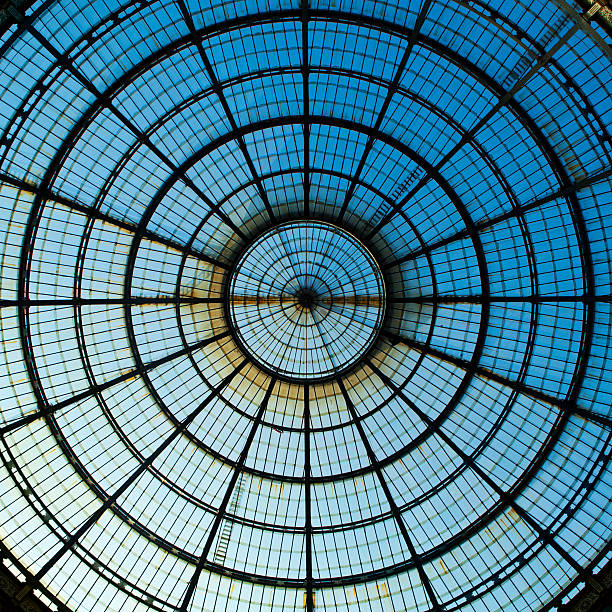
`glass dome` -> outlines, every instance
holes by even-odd
[[[0,333],[0,557],[19,585],[10,598],[25,605],[33,595],[54,611],[178,611],[335,610],[358,611],[526,611],[555,608],[567,601],[611,559],[612,435],[611,295],[612,186],[612,51],[607,9],[588,0],[471,0],[359,1],[40,0],[32,3],[11,1],[0,14]]]

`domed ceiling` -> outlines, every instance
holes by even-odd
[[[481,0],[254,2],[49,0],[5,5],[0,32],[0,329],[0,554],[4,565],[21,583],[15,602],[34,595],[52,609],[80,611],[431,610],[539,610],[566,603],[611,557],[612,366],[610,361],[612,200],[612,51],[598,2]]]

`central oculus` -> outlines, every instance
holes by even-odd
[[[227,303],[229,318],[239,344],[263,369],[280,377],[304,382],[328,378],[345,371],[356,363],[368,350],[376,339],[385,312],[385,289],[381,271],[370,251],[352,234],[326,222],[305,220],[285,223],[265,232],[248,247],[237,262],[230,279]]]

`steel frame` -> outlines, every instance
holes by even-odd
[[[410,31],[384,21],[337,11],[312,10],[304,0],[299,10],[257,15],[231,20],[219,26],[212,26],[201,31],[197,30],[183,0],[177,0],[190,35],[177,41],[124,74],[107,92],[100,92],[71,63],[72,48],[63,55],[36,31],[34,17],[19,20],[19,29],[10,38],[5,47],[22,31],[26,30],[36,37],[41,46],[56,58],[56,64],[71,72],[96,98],[96,102],[83,115],[50,163],[46,174],[37,186],[4,173],[0,175],[1,181],[34,194],[35,198],[22,249],[19,277],[19,290],[17,300],[0,300],[0,308],[17,308],[26,364],[39,405],[39,410],[1,427],[0,432],[9,461],[15,461],[6,442],[6,435],[43,417],[64,451],[68,455],[83,478],[91,479],[63,436],[53,415],[62,409],[94,396],[104,405],[102,392],[135,376],[140,377],[158,403],[171,416],[171,412],[164,404],[149,376],[150,371],[179,357],[189,357],[195,367],[194,352],[233,333],[230,324],[228,330],[190,346],[183,335],[184,348],[146,364],[140,355],[131,314],[133,305],[152,304],[171,304],[176,306],[179,321],[178,311],[181,305],[215,303],[222,301],[214,298],[192,298],[180,296],[177,289],[175,295],[144,298],[132,295],[131,282],[139,246],[143,239],[151,239],[182,253],[182,267],[189,255],[226,271],[231,270],[231,264],[204,254],[193,248],[196,231],[187,246],[158,235],[147,227],[153,213],[175,181],[183,181],[209,208],[209,216],[218,215],[245,245],[252,238],[222,211],[223,202],[214,202],[187,176],[187,170],[197,161],[223,144],[236,141],[244,155],[251,175],[249,183],[235,187],[236,193],[250,185],[255,185],[265,207],[271,224],[282,222],[275,214],[266,193],[263,182],[275,173],[259,175],[244,140],[245,135],[270,127],[302,124],[304,137],[304,167],[293,170],[284,170],[277,173],[302,173],[304,194],[303,217],[310,218],[312,214],[311,199],[311,178],[315,174],[329,171],[311,166],[310,143],[310,127],[315,124],[339,127],[367,135],[368,142],[354,174],[350,178],[350,185],[336,221],[341,225],[356,187],[362,185],[383,198],[392,206],[392,213],[367,236],[368,242],[396,214],[401,215],[403,207],[424,183],[420,183],[399,202],[393,203],[389,197],[377,192],[375,188],[362,182],[361,175],[374,142],[383,142],[418,163],[426,172],[426,180],[433,180],[442,187],[455,206],[464,221],[465,229],[435,243],[426,244],[421,238],[421,249],[401,258],[392,259],[382,267],[387,271],[420,256],[429,257],[432,251],[465,238],[470,238],[479,264],[481,291],[480,295],[450,296],[435,294],[405,301],[431,303],[435,310],[438,304],[460,301],[481,304],[482,310],[478,336],[471,360],[459,359],[425,344],[387,332],[385,334],[392,342],[405,344],[421,353],[421,359],[428,355],[450,363],[464,371],[465,375],[453,398],[438,419],[432,420],[420,411],[394,382],[383,374],[372,362],[368,354],[359,365],[369,367],[389,388],[394,396],[400,398],[419,416],[426,426],[423,436],[437,435],[464,461],[464,469],[473,469],[498,495],[502,503],[485,513],[480,520],[461,532],[458,536],[422,556],[417,556],[401,517],[402,508],[395,503],[384,478],[382,468],[389,463],[400,458],[418,443],[418,439],[398,452],[382,460],[376,457],[369,443],[361,422],[363,417],[358,415],[344,385],[343,376],[331,377],[339,387],[370,458],[370,464],[364,471],[373,469],[380,481],[391,508],[391,513],[398,523],[411,557],[403,563],[359,575],[343,575],[325,579],[314,579],[312,565],[312,540],[314,529],[312,525],[310,491],[312,484],[320,480],[312,476],[310,466],[310,436],[312,432],[309,407],[310,397],[310,383],[303,384],[305,409],[303,429],[307,446],[304,477],[285,480],[302,482],[305,488],[306,520],[304,527],[306,547],[306,560],[305,577],[299,580],[290,580],[275,576],[261,576],[243,573],[211,562],[207,558],[222,520],[240,521],[240,517],[228,515],[227,508],[231,495],[241,470],[266,477],[279,476],[248,469],[245,465],[245,460],[257,430],[265,421],[264,414],[277,379],[272,375],[264,400],[252,420],[252,425],[239,459],[232,464],[233,472],[222,502],[215,514],[214,526],[210,533],[199,558],[195,559],[156,538],[156,543],[193,562],[195,569],[180,610],[186,611],[197,585],[200,574],[205,569],[247,580],[261,583],[305,588],[307,594],[306,603],[308,611],[314,610],[314,590],[326,586],[366,581],[415,567],[426,589],[434,611],[442,608],[423,568],[424,561],[456,545],[458,541],[466,539],[506,506],[511,506],[530,526],[537,534],[542,543],[550,544],[574,569],[579,579],[583,579],[592,570],[578,565],[554,539],[555,534],[545,530],[521,508],[516,500],[520,491],[529,481],[563,430],[572,414],[612,430],[612,420],[580,406],[577,401],[591,349],[596,303],[610,303],[610,296],[600,295],[595,292],[592,257],[586,228],[576,194],[581,190],[609,179],[612,171],[608,170],[576,182],[570,180],[553,148],[533,121],[512,96],[526,83],[525,77],[509,91],[504,91],[482,71],[439,43],[420,34],[419,30],[429,7],[429,1],[425,3],[414,30]],[[520,206],[508,183],[503,182],[503,187],[512,209],[479,223],[473,223],[465,205],[444,179],[440,171],[441,166],[460,148],[456,146],[434,167],[402,143],[381,132],[381,125],[393,96],[402,92],[399,81],[415,43],[434,50],[468,71],[498,97],[498,103],[469,131],[462,133],[461,146],[471,142],[482,125],[503,106],[507,106],[535,140],[554,169],[559,181],[558,190]],[[124,306],[126,323],[135,364],[133,369],[102,383],[97,382],[87,355],[86,341],[80,325],[80,352],[89,381],[89,389],[55,404],[50,404],[46,397],[44,386],[40,381],[30,333],[29,309],[35,306],[58,305],[58,300],[30,299],[28,293],[28,281],[30,274],[31,258],[42,212],[46,201],[52,201],[84,214],[89,218],[89,230],[84,234],[81,246],[83,252],[87,247],[89,233],[94,221],[102,221],[131,232],[134,236],[129,254],[124,286],[124,298],[89,300],[82,297],[79,290],[80,274],[75,272],[75,291],[73,297],[60,302],[74,308],[75,321],[80,321],[82,305],[90,304],[120,304]],[[178,167],[151,142],[148,134],[142,131],[112,104],[114,95],[157,60],[188,44],[196,46],[212,84],[211,90],[205,95],[217,95],[232,127],[232,131],[200,150]],[[308,65],[308,26],[314,20],[324,20],[357,23],[392,33],[402,38],[408,44],[393,81],[385,84],[388,92],[373,128],[347,120],[313,115],[310,108],[309,75],[321,69]],[[301,115],[291,116],[239,126],[228,105],[223,91],[232,84],[218,80],[206,52],[204,41],[220,32],[260,23],[270,23],[279,19],[302,22],[302,59],[299,67],[291,67],[291,71],[301,71],[303,77],[303,93],[304,107]],[[483,377],[550,405],[559,411],[559,416],[542,452],[515,488],[505,492],[477,465],[475,455],[468,456],[440,429],[440,424],[463,395],[475,376]],[[570,208],[581,253],[584,289],[580,296],[548,296],[539,291],[535,277],[531,295],[512,297],[491,296],[489,288],[486,259],[480,241],[480,233],[503,221],[516,217],[521,222],[524,214],[558,198],[563,198]],[[110,186],[117,177],[124,160],[114,168],[104,189],[92,205],[73,201],[53,192],[53,184],[59,170],[71,147],[86,126],[100,109],[109,109],[134,135],[138,145],[149,148],[171,171],[170,177],[158,191],[138,225],[119,220],[100,211],[100,206]],[[584,305],[584,315],[580,354],[570,390],[566,397],[555,397],[526,385],[521,381],[530,356],[529,350],[524,356],[519,376],[513,380],[487,370],[478,364],[487,332],[488,309],[494,302],[528,302],[532,308],[530,338],[537,321],[538,305],[544,302],[578,301]],[[117,498],[146,470],[153,470],[153,462],[170,443],[180,435],[189,435],[186,428],[206,405],[221,394],[222,390],[246,364],[246,359],[196,408],[189,418],[181,422],[174,420],[175,430],[148,458],[140,457],[140,467],[111,495],[96,486],[95,491],[103,504],[75,533],[67,533],[62,525],[55,526],[66,544],[35,575],[30,577],[20,596],[24,597],[35,588],[43,589],[40,581],[47,571],[57,563],[69,549],[80,550],[79,540],[107,509],[125,517],[116,505]],[[553,53],[542,49],[537,69],[548,63],[555,64]],[[533,256],[529,247],[529,231],[521,224],[521,229],[532,264]],[[15,126],[24,125],[28,112],[15,116]],[[359,471],[336,474],[334,480],[356,475]],[[530,560],[527,555],[519,559],[514,571]],[[603,466],[611,458],[602,452],[599,463]],[[5,134],[1,140],[10,149],[12,139]],[[595,115],[595,120],[603,130],[604,137],[609,138],[604,129],[603,121]],[[404,298],[390,296],[389,303],[401,303]],[[152,538],[144,526],[137,523],[135,527]],[[222,460],[228,461],[212,449],[204,449]],[[464,601],[471,601],[477,597],[476,589]],[[573,508],[566,513],[565,523],[577,509]],[[585,492],[594,486],[594,481],[583,486]],[[558,45],[565,44],[570,36],[565,36]],[[365,80],[366,74],[350,75]],[[580,88],[573,82],[572,87],[580,93]],[[496,168],[497,177],[503,177],[502,173]],[[43,501],[37,497],[38,503],[45,508]],[[484,163],[491,163],[482,153]],[[126,153],[125,160],[131,155],[131,150]],[[120,431],[119,425],[114,423],[115,430]],[[4,155],[0,160],[0,165],[6,160]],[[414,228],[416,235],[420,237],[418,228]],[[38,95],[42,95],[42,82]],[[514,565],[511,559],[507,567]]]

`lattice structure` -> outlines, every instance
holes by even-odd
[[[0,17],[0,550],[3,567],[23,583],[11,600],[29,602],[34,594],[52,609],[80,611],[431,610],[548,610],[569,601],[610,559],[612,423],[611,307],[612,173],[612,51],[600,3],[565,1],[416,0],[407,2],[138,0],[3,2]]]

